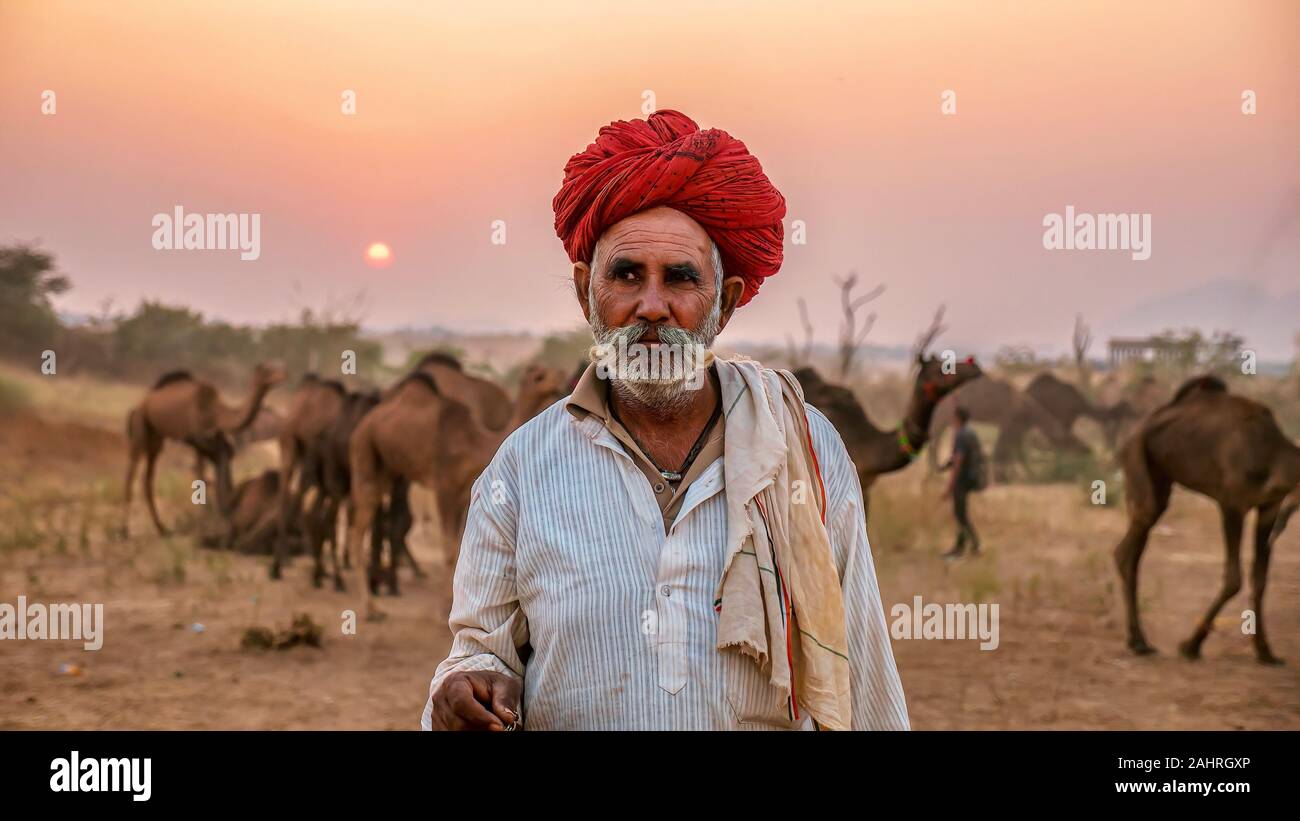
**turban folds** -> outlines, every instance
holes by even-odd
[[[572,262],[590,261],[597,240],[608,227],[642,210],[664,206],[680,211],[700,224],[719,248],[726,276],[742,276],[745,286],[738,304],[743,305],[755,295],[764,279],[778,272],[783,255],[784,198],[768,179],[759,163],[741,141],[718,129],[701,130],[693,120],[677,111],[659,110],[645,120],[617,121],[601,128],[596,141],[567,161],[562,185],[554,200],[555,228]]]

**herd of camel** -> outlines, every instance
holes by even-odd
[[[408,494],[413,483],[433,490],[450,563],[454,564],[473,484],[507,434],[570,392],[576,379],[550,367],[528,366],[513,401],[496,383],[467,373],[451,355],[431,352],[406,376],[385,391],[352,391],[339,382],[309,374],[301,380],[278,427],[280,467],[231,487],[231,463],[237,444],[255,425],[266,394],[286,377],[276,365],[256,365],[248,398],[238,406],[225,405],[214,386],[182,370],[163,375],[127,417],[130,454],[125,498],[128,512],[137,465],[144,458],[143,492],[155,527],[165,535],[153,494],[155,464],[165,439],[182,442],[194,449],[201,477],[209,461],[214,466],[220,529],[214,540],[223,547],[270,554],[273,579],[293,552],[309,552],[314,558],[313,584],[325,579],[324,546],[328,542],[335,588],[344,590],[343,569],[350,568],[367,617],[382,617],[371,598],[383,584],[395,595],[399,565],[405,561],[417,575],[421,572],[405,543],[413,521]],[[999,427],[992,460],[996,480],[1017,457],[1028,431],[1036,430],[1053,446],[1068,453],[1088,450],[1072,431],[1079,417],[1094,418],[1124,470],[1129,525],[1114,554],[1123,586],[1129,648],[1138,655],[1153,652],[1140,627],[1136,594],[1138,564],[1150,532],[1167,507],[1175,483],[1207,496],[1220,505],[1227,558],[1222,589],[1179,651],[1190,660],[1196,658],[1218,612],[1242,586],[1240,545],[1246,514],[1256,510],[1252,574],[1253,644],[1259,662],[1278,663],[1266,639],[1262,606],[1271,550],[1289,517],[1300,507],[1300,449],[1284,435],[1267,406],[1233,393],[1216,376],[1191,379],[1166,402],[1119,400],[1103,406],[1091,404],[1077,388],[1049,373],[1041,373],[1022,390],[985,374],[973,359],[947,364],[921,351],[905,416],[891,429],[874,424],[850,388],[826,382],[812,367],[795,371],[808,401],[836,426],[859,473],[865,498],[877,477],[904,468],[950,424],[954,404],[968,409],[972,419]],[[345,553],[340,561],[336,535],[341,514],[346,518]],[[361,560],[369,538],[369,562]]]

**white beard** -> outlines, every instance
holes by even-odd
[[[663,345],[671,346],[678,363],[676,367],[655,372],[638,372],[626,355],[629,347],[636,344],[651,328],[643,323],[616,328],[605,327],[596,311],[592,311],[590,322],[595,344],[589,353],[589,357],[608,368],[613,389],[653,412],[668,413],[688,407],[692,393],[707,383],[703,372],[713,361],[711,346],[719,330],[721,299],[720,293],[709,315],[693,330],[662,326],[657,329],[658,340]]]

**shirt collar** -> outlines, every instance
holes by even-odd
[[[608,416],[608,398],[609,382],[599,377],[596,363],[589,363],[565,404],[566,410],[576,418],[580,420],[592,415],[602,420],[606,420]]]

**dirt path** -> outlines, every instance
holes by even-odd
[[[0,456],[19,468],[0,477],[1,527],[13,530],[21,514],[35,531],[28,542],[10,539],[0,553],[0,600],[105,602],[107,633],[103,649],[89,653],[72,641],[6,641],[0,644],[0,728],[416,728],[430,673],[447,652],[448,578],[419,524],[413,550],[431,575],[419,581],[404,577],[404,596],[382,600],[390,618],[379,625],[361,624],[357,636],[342,636],[340,613],[356,604],[345,594],[310,588],[308,560],[299,558],[280,584],[267,581],[264,559],[196,549],[187,538],[112,540],[103,535],[115,509],[120,436],[35,423],[0,440]],[[924,483],[920,466],[881,482],[873,493],[872,535],[886,614],[896,602],[977,602],[999,604],[1000,647],[984,653],[975,641],[898,640],[893,643],[916,729],[1031,728],[1300,728],[1300,527],[1294,524],[1276,548],[1265,610],[1275,653],[1291,663],[1278,669],[1257,665],[1239,626],[1247,591],[1228,603],[1199,663],[1184,662],[1174,650],[1219,588],[1223,564],[1217,513],[1210,503],[1181,492],[1155,534],[1143,562],[1141,596],[1147,634],[1162,652],[1154,658],[1133,658],[1124,647],[1118,586],[1109,554],[1125,526],[1121,507],[1091,508],[1074,485],[993,488],[976,501],[973,512],[990,552],[984,559],[948,565],[936,558],[950,538],[945,510],[933,507],[938,485]],[[252,624],[283,628],[301,611],[326,629],[322,648],[241,651],[240,636]],[[176,516],[189,459],[175,450],[164,461],[172,496],[166,515]],[[49,513],[31,520],[32,499],[42,499]],[[143,511],[137,508],[135,533],[146,533]],[[34,447],[50,436],[70,444]],[[80,675],[61,674],[63,664],[77,664]]]

